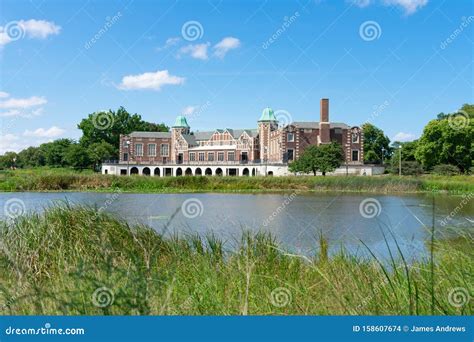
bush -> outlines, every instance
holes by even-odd
[[[448,164],[442,164],[434,166],[433,171],[434,174],[441,175],[450,176],[459,174],[460,172],[459,168],[457,166]]]
[[[402,161],[402,175],[420,175],[423,173],[423,169],[420,163],[419,163],[415,161]],[[398,163],[392,164],[391,173],[396,174],[400,173],[399,172]]]

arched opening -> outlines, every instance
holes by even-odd
[[[106,174],[108,174],[108,170],[106,168],[104,172]]]
[[[182,176],[182,169],[181,168],[177,168],[176,171],[176,176]]]
[[[202,171],[201,168],[196,168],[195,173],[196,176],[201,176],[202,175]]]
[[[142,174],[146,176],[150,176],[151,173],[150,168],[146,167],[144,169],[143,167]]]
[[[270,171],[266,174],[269,176],[273,176],[273,171]]]
[[[243,176],[249,176],[249,169],[248,168],[244,168],[243,171]]]
[[[192,176],[193,175],[192,172],[191,168],[187,168],[185,171],[185,175],[188,176]]]
[[[159,169],[158,167],[154,169],[154,175],[156,176],[160,176],[160,167]]]
[[[130,174],[134,175],[138,175],[139,172],[137,167],[132,167],[130,170]]]
[[[218,176],[222,176],[223,174],[223,172],[221,168],[217,168],[215,174]]]
[[[256,169],[254,168],[252,168],[252,176],[256,176]]]
[[[206,168],[205,173],[206,176],[212,176],[212,169],[210,168]]]

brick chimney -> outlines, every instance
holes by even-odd
[[[320,103],[320,113],[319,134],[319,143],[321,144],[330,143],[330,133],[329,112],[329,99],[323,98]]]

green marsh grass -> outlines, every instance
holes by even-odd
[[[435,241],[433,246],[434,264],[428,260],[409,264],[394,250],[391,265],[387,265],[376,258],[358,258],[344,252],[331,256],[327,255],[328,242],[321,236],[320,253],[312,258],[305,258],[283,252],[273,237],[263,234],[253,235],[246,233],[235,250],[226,251],[224,242],[212,235],[205,238],[194,236],[184,238],[173,236],[165,238],[146,226],[132,226],[106,213],[101,213],[89,208],[64,205],[47,209],[43,214],[35,214],[0,223],[0,314],[11,315],[179,315],[374,315],[472,315],[474,311],[472,300],[461,305],[453,305],[452,291],[460,288],[472,297],[474,289],[474,253],[472,236],[467,235],[446,241]],[[283,290],[284,296],[275,297]]]

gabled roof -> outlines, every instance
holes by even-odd
[[[149,138],[171,138],[171,133],[169,132],[156,132],[140,131],[136,131],[129,134],[130,137]]]
[[[231,129],[227,128],[229,129],[217,129],[213,131],[202,131],[194,132],[194,135],[197,141],[208,140],[210,139],[215,132],[223,133],[223,132],[227,131],[231,134],[234,139],[238,139],[245,131],[250,137],[255,137],[259,134],[257,129]]]
[[[196,138],[194,134],[182,134],[182,136],[186,141],[189,144],[187,145],[195,146],[193,145],[198,145],[197,141],[196,143]]]

